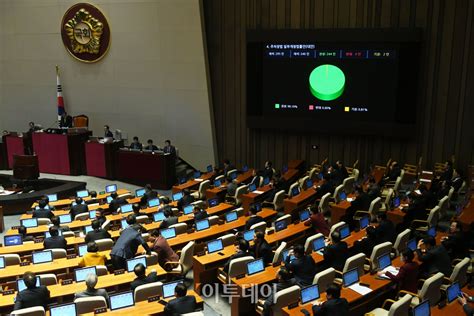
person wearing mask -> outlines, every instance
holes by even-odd
[[[47,218],[51,219],[54,215],[51,210],[51,209],[47,207],[47,201],[43,199],[41,199],[38,203],[38,207],[33,211],[33,215],[32,213],[33,218]]]
[[[59,231],[58,227],[54,226],[49,227],[49,232],[51,237],[45,238],[43,244],[44,249],[53,249],[57,248],[66,249],[67,247],[67,242],[66,240],[63,236],[59,236]]]
[[[107,260],[105,255],[100,253],[99,252],[99,248],[97,244],[93,241],[87,243],[87,251],[81,259],[79,263],[80,268],[81,267],[94,266],[101,265],[105,265]]]
[[[376,216],[378,224],[377,229],[376,227],[377,241],[379,243],[381,243],[389,241],[389,242],[394,243],[395,240],[397,236],[395,225],[387,218],[387,216],[386,212],[378,212]]]
[[[269,244],[265,239],[265,235],[262,231],[257,231],[254,236],[254,245],[251,247],[250,252],[253,256],[255,259],[263,258],[264,264],[267,265],[271,263],[272,263],[273,257],[273,253],[272,248]]]
[[[104,125],[104,137],[107,138],[112,138],[113,140],[113,134],[110,130],[110,129],[109,125]]]
[[[288,255],[285,261],[285,266],[288,270],[292,272],[298,285],[303,286],[311,285],[314,277],[317,272],[317,268],[316,264],[314,260],[310,255],[306,255],[303,245],[299,244],[289,251]],[[293,255],[296,259],[290,259]]]
[[[112,201],[109,204],[109,210],[111,213],[115,213],[118,211],[119,207],[125,204],[127,204],[127,202],[124,198],[117,196],[119,195],[115,192],[114,192],[109,195],[112,197]]]
[[[329,225],[326,220],[323,214],[320,212],[318,207],[313,207],[311,210],[312,214],[311,214],[310,218],[305,221],[305,226],[312,226],[313,230],[315,234],[319,233],[323,234],[326,238],[329,235],[330,229]]]
[[[132,293],[139,286],[150,283],[157,282],[159,279],[155,270],[152,270],[147,276],[146,274],[146,270],[145,266],[141,263],[138,263],[134,268],[134,272],[136,276],[135,280],[131,282],[131,287]]]
[[[89,209],[88,210],[88,205],[85,203],[81,197],[76,197],[75,200],[76,205],[72,206],[70,210],[70,213],[73,220],[74,220],[76,215],[84,213],[88,213]]]
[[[401,256],[401,260],[403,264],[400,268],[397,274],[395,275],[388,271],[385,274],[385,276],[389,278],[398,284],[398,290],[403,290],[415,293],[418,291],[417,286],[418,279],[419,267],[418,263],[414,262],[414,255],[413,250],[407,249],[402,252]],[[384,275],[382,270],[377,273],[380,276]]]
[[[209,217],[208,213],[203,209],[196,205],[193,209],[194,217],[195,221],[197,221],[205,219]]]
[[[151,236],[149,242],[152,244],[151,249],[158,254],[158,262],[160,266],[166,269],[171,269],[175,267],[166,263],[171,262],[179,262],[179,257],[169,245],[166,239],[160,233],[159,229],[156,229],[151,232]]]
[[[34,241],[34,237],[29,235],[27,235],[27,228],[24,226],[19,226],[18,229],[18,234],[20,234],[23,242],[32,242]]]
[[[32,272],[26,272],[23,274],[23,278],[26,288],[26,289],[22,291],[17,293],[15,300],[15,304],[13,310],[18,310],[31,307],[40,306],[46,309],[47,306],[50,300],[50,293],[46,286],[42,285],[38,287],[36,285],[36,275]]]
[[[109,302],[109,297],[107,291],[104,289],[97,289],[95,288],[97,284],[98,280],[98,278],[96,274],[90,273],[85,277],[86,290],[79,292],[75,293],[74,297],[75,299],[80,298],[90,297],[97,296],[102,296],[105,300],[108,306]]]
[[[96,240],[105,239],[110,239],[111,237],[110,233],[108,231],[101,228],[100,222],[98,219],[94,219],[91,224],[92,230],[87,233],[85,237],[85,241],[86,243],[95,242]]]
[[[336,284],[332,284],[327,288],[326,293],[327,298],[325,302],[318,301],[312,306],[313,315],[318,316],[339,316],[350,315],[348,302],[345,298],[341,298],[341,290],[340,286]]]
[[[171,141],[170,140],[166,140],[165,143],[165,147],[164,145],[163,151],[164,153],[176,155],[176,149],[175,147],[171,145]]]
[[[158,149],[158,147],[157,146],[153,144],[153,140],[152,139],[148,139],[147,142],[147,146],[144,147],[143,150],[153,151],[157,151]]]
[[[265,300],[263,307],[263,316],[271,316],[272,307],[274,304],[274,297],[277,292],[288,288],[296,284],[295,280],[291,276],[290,272],[284,267],[281,267],[277,274],[277,281],[276,285],[272,290],[270,294]]]
[[[352,249],[353,253],[357,254],[358,253],[363,253],[367,256],[366,257],[370,258],[373,248],[378,244],[377,241],[377,235],[376,230],[373,226],[368,226],[366,229],[366,237],[360,240],[355,241]]]
[[[224,266],[223,271],[226,273],[228,273],[230,262],[234,259],[241,258],[249,255],[248,251],[249,249],[249,243],[244,239],[239,239],[236,248],[236,253],[230,256],[228,260]]]
[[[325,247],[324,252],[324,260],[326,268],[332,267],[339,271],[343,271],[343,269],[345,262],[348,257],[348,248],[347,243],[341,240],[340,232],[334,231],[331,235],[331,241],[329,245]]]
[[[187,287],[182,283],[178,283],[175,288],[175,299],[170,300],[166,305],[164,311],[166,316],[177,316],[185,314],[192,313],[196,311],[197,305],[195,296],[191,295],[187,295]]]
[[[160,224],[159,228],[162,229],[168,228],[170,226],[178,223],[178,217],[174,215],[174,214],[173,210],[169,209],[165,209],[163,213],[164,213],[165,218]]]
[[[139,142],[139,138],[136,136],[133,137],[133,142],[130,144],[129,149],[134,150],[139,150],[141,151],[143,147],[141,143]]]
[[[258,212],[254,205],[253,204],[250,208],[250,216],[247,220],[245,226],[245,230],[249,230],[252,225],[262,222],[264,222],[264,220],[261,216],[257,215]]]
[[[420,268],[423,278],[436,273],[439,272],[443,273],[445,276],[449,276],[452,271],[451,261],[447,251],[442,244],[436,247],[436,241],[434,237],[429,236],[420,240],[418,243],[416,251],[418,259],[422,264]],[[424,246],[424,251],[420,248]]]

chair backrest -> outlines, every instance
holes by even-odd
[[[297,187],[299,187],[299,186],[298,182],[294,182],[296,183],[291,184],[288,190],[287,194],[290,196],[292,195],[292,190]]]
[[[73,116],[73,123],[74,127],[88,127],[88,125],[89,121],[88,116],[84,115]]]
[[[325,236],[322,235],[324,234],[318,233],[314,235],[307,238],[304,245],[305,252],[306,254],[310,254],[312,252],[313,248],[312,244],[314,240]]]
[[[366,257],[364,253],[359,253],[357,254],[352,256],[347,259],[346,261],[342,272],[344,273],[356,268],[358,269],[358,272],[360,276],[364,274],[364,265]]]
[[[192,268],[193,264],[193,259],[195,243],[194,241],[190,241],[187,245],[183,247],[179,261],[183,267],[183,271],[181,271],[183,275],[187,275],[185,274]]]
[[[299,185],[301,189],[305,189],[306,187],[306,182],[309,178],[309,176],[305,176],[301,178],[300,178],[298,182],[299,182]]]
[[[40,278],[40,284],[46,286],[53,285],[57,284],[57,279],[55,274],[41,274],[37,276],[41,277]]]
[[[137,302],[144,301],[148,300],[149,297],[156,295],[162,287],[163,283],[161,282],[155,282],[151,283],[145,284],[139,286],[135,288],[134,295],[134,301]]]
[[[111,250],[114,244],[113,240],[109,238],[105,238],[103,239],[99,239],[94,242],[97,244],[99,251]]]
[[[106,266],[104,265],[96,265],[97,276],[107,275],[108,274],[108,270]]]
[[[169,228],[175,228],[176,232],[177,235],[186,233],[188,228],[188,227],[186,223],[179,223],[171,225],[170,224]]]
[[[90,296],[92,297],[88,297],[78,298],[73,301],[76,305],[77,315],[81,314],[90,313],[94,312],[94,309],[103,307],[107,308],[107,304],[105,298],[101,296]]]
[[[221,182],[225,180],[225,176],[223,175],[219,175],[221,176],[218,176],[214,179],[216,180],[220,180]]]
[[[330,203],[331,193],[325,193],[327,194],[323,195],[321,199],[318,207],[320,212],[324,214],[328,213],[330,210]]]
[[[5,262],[5,266],[18,265],[20,264],[21,260],[20,261],[20,256],[17,254],[7,254],[3,255]]]
[[[158,264],[158,254],[156,252],[152,251],[150,255],[145,255],[146,258],[147,266],[150,266]]]
[[[287,243],[283,241],[275,251],[274,254],[273,258],[272,263],[276,263],[282,260],[282,253],[285,249],[287,245]]]
[[[343,182],[344,191],[348,194],[352,193],[354,190],[355,179],[351,176],[344,179]]]
[[[51,225],[51,220],[48,218],[37,218],[38,225]]]
[[[458,282],[461,287],[463,287],[467,282],[467,273],[470,261],[470,259],[466,257],[455,265],[452,272],[450,277],[449,278],[451,282],[451,283]]]
[[[380,197],[376,197],[370,204],[369,209],[368,211],[372,219],[375,218],[376,215],[379,211],[382,205],[382,200]]]
[[[395,191],[397,191],[401,188],[400,187],[402,181],[402,177],[401,176],[397,177],[397,178],[393,187],[394,192]]]
[[[226,175],[226,176],[230,176],[232,173],[237,172],[237,169],[231,169],[233,170],[229,170]]]
[[[344,186],[342,184],[338,186],[337,186],[335,190],[333,196],[333,198],[337,204],[338,203],[340,202],[340,197],[339,197],[341,192],[344,190]]]
[[[146,215],[140,215],[136,217],[136,223],[140,224],[145,223],[149,220],[149,217]]]
[[[63,231],[62,233],[63,237],[67,238],[71,237],[75,237],[75,235],[73,231]]]
[[[108,230],[110,226],[111,222],[108,218],[102,225],[101,228],[105,230]]]
[[[209,216],[208,219],[210,226],[217,224],[219,220],[219,216],[215,215],[211,216]]]
[[[67,254],[67,253],[65,249],[55,248],[53,249],[49,249],[52,251],[52,255],[54,260],[62,258],[66,258]]]
[[[255,258],[251,256],[246,256],[244,257],[238,258],[231,260],[229,264],[229,268],[227,276],[227,282],[230,283],[231,278],[246,273],[246,264],[251,261]]]
[[[413,296],[408,294],[407,294],[402,297],[400,297],[397,301],[392,304],[389,310],[388,315],[389,316],[394,316],[409,315],[409,310],[411,302]]]
[[[275,293],[274,298],[275,302],[273,306],[272,307],[272,315],[275,316],[279,316],[283,315],[282,312],[282,308],[289,305],[289,304],[294,303],[299,301],[300,291],[300,287],[296,285],[287,288],[279,291]]]
[[[290,214],[286,214],[282,216],[278,218],[277,218],[275,222],[278,221],[283,221],[283,220],[288,224],[286,225],[290,225],[292,222],[291,216]],[[273,225],[274,227],[274,224]]]
[[[16,310],[11,312],[11,316],[23,315],[28,316],[45,316],[45,311],[43,307],[41,306],[34,306],[36,307],[32,307]]]
[[[388,188],[387,194],[384,201],[385,209],[388,210],[390,206],[390,200],[394,192],[394,191],[391,187],[389,190]]]
[[[241,204],[241,199],[240,199],[243,194],[248,193],[248,186],[246,185],[241,185],[243,186],[239,186],[236,190],[235,195],[236,204]]]
[[[210,188],[211,182],[209,180],[205,180],[200,183],[198,191],[199,193],[199,197],[201,198],[205,196],[206,190],[208,190]]]
[[[359,169],[355,168],[352,171],[352,177],[354,177],[355,181],[357,181],[359,177],[360,173]]]
[[[372,251],[370,258],[372,266],[371,269],[376,269],[377,267],[377,258],[387,253],[390,253],[393,246],[391,242],[384,242],[375,246]]]
[[[263,221],[264,222],[260,222],[255,224],[250,227],[251,231],[253,229],[257,231],[257,230],[260,231],[265,232],[265,231],[267,227],[267,223]]]
[[[442,217],[444,216],[446,212],[447,212],[449,199],[448,196],[444,196],[439,202],[438,204],[439,208],[439,216]]]
[[[181,316],[204,316],[204,313],[201,311],[197,311],[199,312],[195,312],[189,313],[181,314]]]
[[[87,212],[85,213],[81,213],[76,215],[74,218],[75,221],[80,221],[89,219],[89,213]]]
[[[244,215],[244,209],[243,207],[239,207],[233,210],[235,213],[236,211],[239,217]]]
[[[311,168],[308,175],[309,177],[309,179],[313,180],[315,175],[317,172],[318,171],[317,168],[313,167],[314,168]]]
[[[346,223],[343,221],[340,222],[332,225],[332,226],[330,230],[330,232],[329,236],[331,236],[331,234],[339,228],[345,225]]]
[[[234,234],[230,233],[220,237],[218,238],[222,240],[223,247],[227,247],[228,246],[233,245],[236,240],[236,236]]]
[[[454,187],[451,187],[449,191],[448,190],[448,194],[447,197],[448,195],[448,200],[451,201],[452,196],[454,193]]]
[[[318,286],[320,293],[325,292],[329,285],[333,284],[334,280],[336,276],[336,271],[334,268],[330,267],[330,268],[324,270],[316,274],[313,279],[313,284],[318,284]]]
[[[275,195],[273,201],[274,208],[275,210],[279,210],[284,207],[285,192],[284,190],[279,190]]]
[[[421,289],[419,292],[419,296],[421,301],[428,299],[430,301],[430,305],[433,306],[438,303],[439,299],[440,301],[441,293],[440,288],[443,282],[443,277],[444,277],[443,273],[439,272],[438,273],[425,280]]]
[[[405,229],[405,230],[401,232],[398,234],[394,243],[394,247],[396,254],[396,256],[399,256],[407,247],[407,243],[408,243],[411,231],[410,229]]]

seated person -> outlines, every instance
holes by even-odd
[[[329,245],[325,247],[324,252],[324,260],[326,268],[332,267],[338,271],[342,271],[346,260],[348,257],[348,247],[346,242],[341,241],[341,237],[339,231],[334,231],[331,235],[331,241]]]
[[[321,199],[325,194],[330,193],[332,194],[334,192],[335,188],[333,184],[329,175],[328,174],[324,174],[323,178],[320,183],[316,189],[317,193],[316,191],[315,199]]]
[[[263,258],[264,264],[267,265],[271,263],[273,259],[273,253],[272,248],[265,239],[265,235],[262,231],[258,231],[255,233],[254,240],[254,245],[251,247],[250,252],[252,256],[256,259],[261,258]]]
[[[91,273],[90,273],[85,277],[86,290],[79,292],[75,293],[74,295],[74,299],[81,298],[97,296],[103,296],[106,302],[108,306],[109,303],[109,297],[107,291],[104,289],[97,289],[95,288],[97,284],[98,280],[98,278],[95,274]]]
[[[256,208],[252,205],[250,208],[250,216],[247,220],[245,226],[245,230],[249,230],[252,225],[262,222],[264,222],[264,220],[261,216],[257,215],[258,212]]]
[[[449,276],[452,271],[451,261],[447,251],[442,244],[436,247],[436,242],[435,238],[429,236],[420,240],[418,243],[416,251],[418,260],[422,262],[421,268],[422,278],[423,278],[436,273],[439,272],[443,273],[445,276]],[[424,245],[425,249],[424,251],[420,250],[422,245]]]
[[[166,153],[172,154],[176,155],[176,149],[172,144],[171,146],[171,142],[170,140],[166,140],[165,143],[165,147],[164,145],[163,152]]]
[[[289,252],[287,257],[285,261],[285,266],[288,270],[292,272],[294,276],[296,281],[300,286],[304,286],[311,285],[314,277],[317,272],[317,268],[316,264],[314,260],[310,255],[306,255],[303,245],[298,244]],[[291,260],[291,255],[294,255],[295,259]]]
[[[195,296],[191,295],[187,295],[187,287],[182,283],[178,283],[175,288],[175,299],[170,300],[166,305],[164,309],[165,315],[170,316],[178,316],[184,314],[191,313],[195,312],[197,307],[196,300]]]
[[[57,248],[66,249],[67,247],[67,243],[66,239],[62,236],[59,236],[59,231],[58,227],[52,225],[49,229],[49,234],[50,232],[51,237],[45,238],[43,243],[44,249],[52,249]]]
[[[228,260],[224,266],[223,271],[226,273],[228,273],[230,262],[234,259],[249,256],[249,251],[248,253],[249,248],[249,244],[244,238],[238,240],[238,243],[236,247],[236,253],[230,256]]]
[[[147,216],[147,214],[143,212],[140,212],[141,209],[140,204],[136,203],[135,202],[132,206],[133,212],[136,216]]]
[[[113,140],[113,134],[110,130],[110,129],[109,125],[104,125],[104,137],[107,138],[112,138]]]
[[[142,263],[138,263],[134,268],[134,272],[136,276],[135,280],[131,282],[131,290],[134,291],[138,286],[151,283],[156,282],[158,281],[158,277],[156,272],[155,270],[151,270],[147,277],[146,273],[146,269],[145,267]]]
[[[160,235],[160,229],[154,229],[151,233],[149,240],[152,244],[151,249],[157,253],[158,257],[158,262],[160,266],[167,269],[171,269],[176,266],[166,265],[167,262],[179,262],[179,257],[169,245],[166,238]]]
[[[249,185],[249,186],[253,184],[258,188],[260,185],[260,176],[258,175],[256,170],[254,168],[252,171],[252,179],[248,185]]]
[[[87,244],[87,251],[81,259],[79,263],[79,266],[83,267],[88,266],[105,265],[107,260],[105,255],[100,253],[99,252],[99,248],[97,244],[93,241]]]
[[[385,211],[381,211],[383,212],[378,212],[376,217],[377,219],[378,225],[376,228],[377,239],[377,243],[389,242],[394,243],[395,240],[397,236],[395,225],[387,218],[387,215]]]
[[[153,144],[153,140],[152,139],[148,139],[147,142],[147,146],[143,147],[143,150],[156,151],[158,150],[158,147],[157,146]]]
[[[327,288],[326,292],[327,300],[324,302],[318,301],[312,308],[314,316],[339,316],[350,315],[348,301],[344,298],[340,298],[341,290],[340,286],[336,284],[332,284]]]
[[[414,257],[413,251],[408,248],[402,252],[401,256],[401,260],[404,264],[400,268],[397,275],[395,275],[388,271],[384,274],[398,284],[398,289],[408,291],[413,293],[417,293],[417,287],[419,267],[418,263],[413,261]],[[384,273],[380,270],[377,274],[380,276]]]
[[[23,275],[23,279],[27,289],[17,293],[15,300],[14,310],[17,310],[31,307],[40,306],[44,307],[46,309],[48,303],[50,299],[50,293],[46,286],[42,285],[38,287],[36,285],[36,275],[32,272],[25,272]]]
[[[133,142],[130,144],[129,149],[136,150],[142,150],[142,145],[139,141],[138,137],[136,136],[133,137]]]
[[[90,199],[86,201],[85,200],[85,204],[87,204],[87,205],[99,203],[99,200],[97,198],[97,192],[95,191],[89,191],[89,193]]]
[[[265,168],[258,173],[264,178],[272,179],[274,170],[273,172],[272,162],[267,160],[265,163],[264,167]]]
[[[392,161],[392,162],[389,167],[388,173],[387,174],[381,181],[381,185],[385,185],[388,182],[392,182],[397,180],[401,173],[401,169],[397,161]]]
[[[345,222],[349,224],[351,230],[354,230],[356,227],[355,222],[353,218],[357,211],[368,211],[371,201],[369,195],[364,191],[362,187],[358,186],[355,189],[355,199],[350,202],[352,204],[347,209],[345,214],[340,220]]]
[[[172,209],[165,209],[164,212],[165,219],[161,222],[159,228],[162,229],[167,228],[170,226],[178,223],[178,217],[174,215],[174,213]]]
[[[51,209],[46,208],[48,203],[47,202],[45,199],[41,199],[38,203],[38,208],[36,208],[33,212],[32,217],[35,218],[47,218],[51,219],[54,215],[51,210]]]
[[[74,220],[76,215],[84,213],[88,213],[89,209],[88,210],[88,205],[85,203],[81,197],[76,197],[75,199],[76,205],[72,206],[70,210],[70,213],[73,220]]]
[[[366,229],[366,237],[361,239],[354,242],[352,249],[353,254],[364,253],[368,259],[369,258],[370,258],[373,248],[378,244],[377,241],[377,237],[376,230],[373,226],[368,226]]]
[[[458,297],[458,302],[462,305],[463,309],[464,312],[466,316],[473,316],[474,314],[474,308],[468,304],[467,304],[468,302],[473,303],[474,301],[474,297],[470,296],[463,292],[462,295],[462,297]]]
[[[32,242],[34,241],[34,237],[30,235],[27,235],[27,228],[24,226],[19,226],[18,229],[18,235],[19,233],[22,237],[22,241],[25,242]]]
[[[329,225],[326,220],[323,214],[320,212],[318,207],[316,206],[311,209],[312,213],[309,219],[304,222],[305,226],[312,226],[313,230],[315,234],[320,233],[327,237],[329,235],[330,229]]]
[[[205,219],[209,217],[208,212],[207,214],[206,210],[202,209],[198,206],[196,205],[193,210],[194,216],[194,218],[196,221]]]
[[[227,182],[227,196],[234,197],[237,189],[238,188],[237,181],[235,180],[233,180],[229,177],[228,176],[226,180]]]
[[[96,219],[92,221],[91,225],[93,230],[88,232],[85,237],[85,242],[88,243],[101,239],[111,238],[111,236],[109,232],[108,231],[101,228],[100,221]]]
[[[442,244],[447,250],[452,260],[457,259],[462,259],[469,256],[469,251],[468,244],[465,240],[469,240],[462,230],[462,224],[458,221],[452,221],[450,225],[449,232],[448,236],[444,237],[442,240]]]
[[[49,204],[50,202],[49,197],[46,195],[44,195],[41,199],[45,200],[46,202],[47,208],[48,206],[50,210],[53,211],[55,210],[55,207]]]
[[[191,194],[190,190],[188,189],[184,189],[183,192],[183,197],[178,201],[177,206],[180,211],[182,211],[182,208],[185,206],[190,204],[195,201],[195,199]]]
[[[123,198],[118,196],[119,195],[115,192],[114,192],[109,195],[112,197],[112,201],[109,204],[109,210],[112,214],[113,213],[117,212],[118,208],[123,205],[128,203],[127,202],[126,199]]]
[[[99,221],[100,226],[101,226],[105,223],[107,219],[105,215],[104,210],[101,208],[100,208],[96,210],[96,217],[95,219]]]
[[[61,232],[70,231],[70,228],[66,225],[62,225],[60,224],[60,220],[58,216],[53,216],[51,219],[51,221],[52,225],[58,227],[58,228]]]
[[[277,292],[283,290],[297,284],[293,278],[291,278],[290,272],[284,267],[280,268],[280,269],[277,274],[277,282],[275,287],[272,287],[272,292],[265,300],[263,308],[263,315],[266,316],[270,316],[271,314],[271,309],[274,304],[274,297]]]
[[[151,185],[152,184],[146,184],[145,188],[145,192],[144,196],[146,196],[147,200],[152,199],[158,197],[158,193],[155,191],[153,189]]]

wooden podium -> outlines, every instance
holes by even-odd
[[[14,155],[13,158],[14,162],[13,163],[13,174],[14,178],[22,180],[35,180],[39,178],[38,156],[34,155]]]

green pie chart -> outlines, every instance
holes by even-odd
[[[312,71],[309,77],[309,84],[311,93],[317,98],[324,101],[331,101],[336,99],[341,96],[344,91],[345,85],[345,76],[342,70],[336,66],[328,64],[324,64],[317,67]]]

